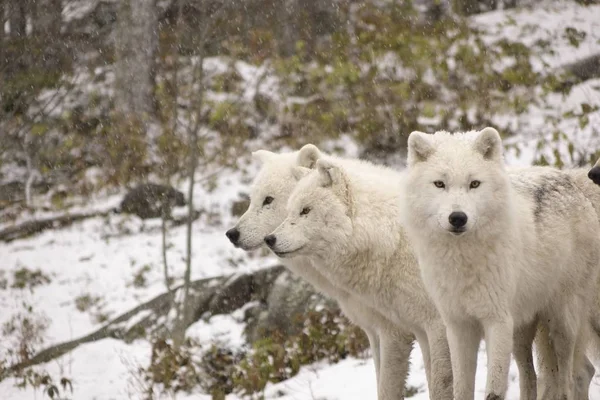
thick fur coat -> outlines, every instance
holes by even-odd
[[[310,259],[305,257],[298,257],[293,259],[288,258],[282,259],[283,264],[290,270],[304,279],[322,293],[336,300],[347,317],[363,329],[368,336],[373,355],[377,378],[379,398],[388,400],[403,399],[405,381],[408,374],[410,354],[414,338],[410,332],[394,324],[374,308],[367,305],[355,295],[336,285],[315,268]],[[248,251],[262,247],[265,243],[264,238],[274,230],[285,218],[288,199],[299,180],[315,165],[318,158],[324,157],[333,158],[323,155],[314,145],[306,145],[298,152],[278,154],[261,149],[252,155],[263,164],[252,185],[249,208],[234,227],[226,234],[236,246]]]
[[[409,174],[403,182],[402,216],[418,257],[424,284],[446,323],[454,376],[454,396],[458,399],[473,399],[477,349],[481,336],[485,338],[488,357],[486,399],[504,399],[507,387],[508,368],[511,350],[530,347],[538,318],[545,322],[559,369],[557,373],[558,399],[572,399],[574,395],[573,368],[575,350],[582,330],[587,324],[588,309],[594,298],[600,261],[600,242],[598,217],[590,202],[568,174],[549,168],[530,168],[508,172],[504,169],[501,138],[493,128],[486,128],[470,141],[465,135],[442,132],[430,136],[416,131],[409,138]]]
[[[359,299],[380,312],[395,324],[413,333],[419,342],[426,363],[429,367],[428,380],[431,399],[452,399],[452,376],[449,352],[445,336],[445,327],[423,285],[416,259],[406,237],[400,221],[400,180],[401,174],[390,169],[357,160],[331,159],[318,159],[316,171],[312,171],[298,183],[289,200],[286,219],[267,239],[272,250],[285,259],[300,257],[310,260],[326,278],[346,291],[355,294]],[[388,350],[381,348],[382,355]]]

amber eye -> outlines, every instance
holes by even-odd
[[[477,180],[472,180],[470,184],[470,188],[473,189],[478,188],[480,186],[481,182]]]
[[[269,196],[265,197],[265,198],[263,202],[263,206],[270,204],[273,202],[274,198],[270,196]]]
[[[438,188],[445,188],[445,185],[443,181],[434,181],[434,185]]]
[[[309,207],[305,207],[301,210],[300,215],[307,215],[311,210],[311,208]]]

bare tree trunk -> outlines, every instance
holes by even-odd
[[[166,222],[168,217],[166,213],[166,208],[167,207],[163,206],[163,211],[161,225],[162,249],[162,253],[164,272],[165,285],[167,290],[167,292],[171,292],[171,280],[169,275],[169,271],[167,253],[167,231]]]
[[[2,72],[4,68],[5,63],[4,48],[5,31],[6,11],[6,5],[5,0],[0,0],[0,80],[3,80],[3,76]],[[0,109],[3,101],[2,95],[0,95]],[[3,114],[0,110],[0,116]]]
[[[9,5],[9,12],[10,34],[11,38],[22,38],[26,37],[26,19],[27,5],[26,1],[22,0],[12,0]]]
[[[5,33],[5,20],[6,22],[5,15],[5,8],[6,10],[5,4],[5,0],[0,0],[0,57],[2,53],[3,44],[2,43],[4,39]]]
[[[297,25],[294,17],[297,10],[297,0],[281,0],[278,7],[279,20],[283,22],[279,24],[282,30],[280,40],[279,51],[284,56],[290,56],[295,53],[295,49],[297,37]]]
[[[57,39],[60,33],[62,22],[62,0],[36,0],[32,7],[32,20],[33,32],[49,36],[50,38]]]
[[[129,113],[142,122],[154,114],[155,109],[154,86],[156,70],[155,66],[158,47],[158,14],[155,0],[124,0],[119,8],[116,46],[118,62],[116,73],[116,79],[117,99],[120,109],[124,113]]]

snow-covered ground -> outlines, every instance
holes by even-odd
[[[164,286],[160,247],[161,240],[159,221],[143,223],[135,217],[112,215],[105,218],[93,218],[63,229],[47,231],[31,238],[0,244],[1,279],[7,279],[7,288],[0,288],[0,326],[29,305],[48,320],[44,347],[84,335],[100,327],[98,316],[113,317],[163,292]],[[520,37],[530,46],[539,40],[551,41],[555,54],[544,56],[538,67],[548,69],[600,52],[600,6],[581,7],[573,4],[554,3],[551,7],[522,11],[489,13],[476,18],[474,22],[488,29],[491,36]],[[47,370],[51,376],[68,376],[73,378],[74,398],[79,400],[140,399],[140,383],[136,381],[134,370],[149,365],[150,347],[147,341],[137,340],[129,345],[112,338],[82,345],[70,353],[37,368]],[[247,254],[230,246],[223,232],[234,223],[228,208],[239,192],[247,191],[247,181],[238,173],[224,172],[214,190],[198,188],[194,204],[220,217],[214,222],[206,214],[194,224],[192,279],[253,270],[272,263],[268,255]],[[322,363],[305,367],[292,379],[266,388],[265,396],[270,399],[311,400],[317,399],[363,400],[376,398],[375,372],[371,360],[348,359],[334,365]],[[556,94],[549,96],[549,109],[531,107],[529,113],[514,120],[528,129],[508,142],[520,145],[507,151],[507,162],[512,165],[530,165],[542,151],[551,160],[554,147],[538,148],[540,132],[549,138],[552,133],[544,118],[546,114],[560,115],[569,111],[580,111],[581,102],[600,106],[600,79],[577,85],[567,97]],[[208,321],[200,321],[189,328],[188,334],[204,343],[218,340],[238,347],[243,341],[240,314],[217,316]],[[579,148],[600,149],[600,112],[589,114],[589,123],[583,127],[574,119],[562,121],[560,127]],[[171,276],[181,280],[184,267],[185,227],[177,227],[169,232]],[[50,283],[37,286],[33,290],[12,288],[13,272],[22,268],[40,269],[51,279]],[[417,346],[413,352],[408,385],[419,389],[413,399],[427,399],[428,395],[420,350]],[[42,394],[31,389],[17,389],[13,379],[0,382],[0,398],[6,400],[24,400],[42,398]],[[105,210],[115,206],[118,196],[100,198],[75,211]],[[570,47],[564,33],[569,26],[587,32],[578,48]],[[485,382],[485,353],[482,346],[477,375],[477,397],[482,398]],[[87,312],[78,311],[75,299],[85,295],[102,299]],[[518,399],[518,376],[514,362],[511,366],[509,400]],[[248,64],[240,63],[237,67],[245,80],[254,81],[256,76]],[[600,374],[596,376],[590,388],[591,400],[600,400]],[[565,160],[569,160],[566,139],[554,144]],[[349,155],[356,155],[356,146],[345,137],[343,143]],[[204,394],[177,395],[179,399],[209,399]],[[134,276],[142,270],[146,283],[134,285]],[[6,353],[15,343],[1,342],[0,355]],[[269,80],[262,90],[272,92],[277,84]],[[39,213],[36,218],[52,215]]]

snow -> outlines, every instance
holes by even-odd
[[[103,298],[97,308],[104,314],[114,317],[127,310],[164,292],[164,284],[162,267],[160,221],[141,221],[137,217],[109,214],[108,216],[89,219],[59,230],[49,230],[30,238],[2,244],[2,260],[4,276],[9,278],[8,288],[0,291],[0,325],[9,320],[21,307],[22,303],[29,304],[38,312],[51,318],[51,322],[46,333],[46,346],[82,336],[100,327],[91,316],[76,309],[75,298],[83,295],[98,296]],[[231,218],[225,217],[222,225],[210,226],[204,217],[194,223],[193,257],[192,280],[238,272],[245,272],[264,266],[268,260],[257,258],[234,248],[224,235],[225,227],[232,223]],[[223,177],[216,190],[211,193],[201,187],[197,189],[194,203],[197,209],[215,211],[222,215],[229,215],[227,207],[243,188],[228,175]],[[184,270],[185,250],[185,225],[170,230],[168,235],[171,275],[181,282]],[[50,284],[36,287],[31,291],[11,288],[13,272],[23,267],[33,270],[41,269],[52,280]],[[79,211],[91,212],[97,209],[111,209],[105,204],[116,205],[116,196],[112,196]],[[134,287],[134,275],[147,266],[148,270],[145,274],[146,286]],[[36,213],[35,218],[50,217],[57,213]],[[0,354],[8,350],[0,344]],[[184,210],[174,210],[179,214]]]
[[[593,107],[600,105],[600,79],[592,79],[574,86],[569,94],[565,96],[559,93],[550,93],[545,96],[541,88],[536,88],[531,96],[532,102],[524,114],[517,116],[511,115],[494,117],[494,123],[498,126],[507,126],[519,133],[505,142],[513,147],[507,151],[507,162],[512,165],[524,166],[529,165],[543,157],[550,163],[554,163],[559,155],[565,167],[578,167],[582,161],[587,161],[586,157],[600,147],[600,110],[593,111],[588,114],[589,124],[581,126],[578,116],[582,110],[582,104],[587,104]],[[600,53],[600,5],[582,6],[572,2],[554,2],[546,1],[529,7],[505,11],[496,11],[474,16],[472,23],[487,33],[486,40],[491,45],[502,38],[523,43],[534,53],[530,60],[535,71],[545,75],[556,73],[563,66]],[[574,29],[581,33],[579,44],[575,46],[569,42],[566,29]],[[551,51],[544,50],[538,44],[547,42]],[[535,99],[544,99],[539,104],[534,103]],[[565,136],[555,134],[563,131]],[[569,145],[574,146],[571,151]]]
[[[374,366],[371,360],[347,359],[335,365],[321,365],[319,369],[314,366],[304,368],[299,375],[290,380],[271,386],[267,389],[267,398],[276,398],[288,400],[337,399],[341,400],[366,399],[376,399],[376,391],[377,391]],[[416,345],[411,355],[411,371],[407,381],[407,387],[416,389],[417,393],[409,398],[417,400],[429,400],[429,394],[427,389],[424,365],[418,345]],[[485,389],[485,356],[482,346],[478,359],[478,364],[484,367],[477,370],[476,398],[483,398]],[[516,370],[516,365],[512,362],[509,379],[510,384],[507,400],[519,399],[518,387],[518,376]]]
[[[545,1],[534,4],[531,8],[523,8],[505,11],[501,10],[482,14],[473,18],[473,23],[488,33],[488,39],[490,43],[502,38],[518,41],[532,49],[536,49],[540,43],[545,41],[551,44],[552,53],[546,53],[538,60],[534,61],[533,68],[539,72],[550,71],[556,67],[570,63],[600,52],[600,5],[582,6],[572,2],[554,1]],[[577,47],[571,45],[566,35],[567,28],[574,28],[585,33],[585,37],[581,41]]]
[[[85,335],[101,327],[95,318],[99,313],[114,317],[164,292],[164,286],[160,247],[160,221],[141,221],[135,217],[111,214],[106,217],[92,218],[59,230],[47,231],[30,238],[0,245],[0,259],[8,287],[0,290],[0,326],[22,311],[24,302],[50,321],[42,348]],[[487,31],[490,43],[502,37],[521,41],[532,49],[541,41],[551,41],[554,54],[540,54],[532,60],[537,71],[546,71],[600,52],[600,5],[583,7],[573,3],[549,2],[532,9],[490,12],[473,18],[474,23]],[[509,165],[529,166],[541,153],[552,162],[555,148],[569,167],[574,163],[568,149],[568,141],[573,141],[577,149],[600,149],[600,112],[589,113],[589,124],[582,128],[576,118],[561,118],[557,126],[550,126],[544,116],[561,116],[569,112],[581,113],[581,103],[600,107],[600,78],[575,86],[568,96],[550,94],[545,104],[532,105],[523,116],[498,118],[495,122],[501,125],[509,124],[519,128],[519,134],[507,140],[506,160]],[[135,370],[148,365],[151,345],[143,339],[129,344],[111,338],[82,345],[54,361],[35,367],[39,371],[46,370],[54,377],[65,375],[73,379],[74,397],[80,400],[114,400],[140,398],[141,383],[137,380]],[[236,221],[228,212],[231,202],[248,189],[248,179],[256,170],[256,164],[246,167],[246,173],[223,171],[218,178],[216,188],[197,187],[194,206],[219,216],[220,220],[212,221],[205,215],[194,223],[192,279],[250,271],[275,263],[270,256],[244,253],[230,245],[223,232]],[[350,358],[334,365],[323,363],[303,367],[298,375],[287,381],[267,386],[265,393],[267,399],[303,400],[326,399],[352,400],[377,398],[373,361]],[[306,104],[311,98],[281,97],[277,81],[268,64],[257,66],[221,57],[211,57],[204,61],[208,76],[226,73],[233,66],[245,83],[243,99],[250,102],[258,92],[283,104]],[[242,317],[243,309],[231,314],[198,321],[188,329],[188,335],[202,343],[218,342],[234,347],[244,346]],[[80,93],[67,94],[66,105],[54,109],[54,115],[58,116],[85,96],[84,104],[97,93],[110,97],[115,74],[110,66],[96,69],[93,73],[82,69],[69,78]],[[168,236],[170,273],[180,283],[183,275],[185,254],[185,226],[170,229]],[[50,277],[51,283],[30,289],[11,288],[13,272],[23,267],[41,270]],[[411,369],[407,385],[418,389],[413,399],[428,399],[428,393],[420,349],[416,345],[411,357]],[[72,207],[69,212],[107,211],[115,207],[123,194],[104,193],[81,205]],[[1,399],[14,400],[42,398],[42,394],[30,388],[24,390],[15,387],[13,378],[0,382]],[[348,135],[321,143],[324,150],[343,149],[348,156],[358,156],[358,146]],[[96,1],[68,2],[62,15],[67,20],[81,18],[95,6]],[[483,346],[479,354],[476,389],[478,398],[482,398],[485,384],[486,358]],[[395,68],[395,56],[390,52],[381,59],[380,69],[392,75],[405,73],[401,68]],[[83,294],[102,299],[87,312],[77,311],[75,299]],[[586,33],[578,47],[571,46],[564,34],[569,26]],[[509,400],[518,399],[518,374],[513,361],[510,372]],[[38,211],[22,217],[15,222],[57,216],[57,212]],[[600,400],[600,374],[596,374],[590,389],[590,400]],[[146,266],[145,286],[136,287],[133,283],[134,275]],[[210,399],[205,394],[178,394],[177,399]],[[229,95],[210,91],[208,96],[212,101],[225,101]],[[51,99],[57,92],[49,90],[40,95],[41,104]],[[567,138],[552,139],[555,128],[567,132]],[[0,343],[0,358],[9,350],[10,342]],[[101,179],[97,172],[89,170],[89,180]],[[183,215],[186,210],[178,209],[175,214]],[[227,400],[239,399],[234,395],[228,395]],[[187,188],[185,183],[179,188],[185,192]],[[539,141],[547,143],[538,149]],[[258,143],[248,145],[255,150]]]
[[[80,399],[109,400],[140,398],[140,386],[134,376],[136,370],[147,365],[150,360],[150,346],[148,342],[138,341],[128,345],[118,340],[112,339],[106,339],[99,342],[81,345],[70,354],[44,366],[51,377],[72,376],[73,392],[73,398]],[[14,387],[11,381],[4,381],[0,386],[0,390],[3,399],[11,399],[20,400],[49,398],[41,395],[41,388],[37,392],[30,388],[24,390]],[[71,394],[67,391],[66,396]]]

